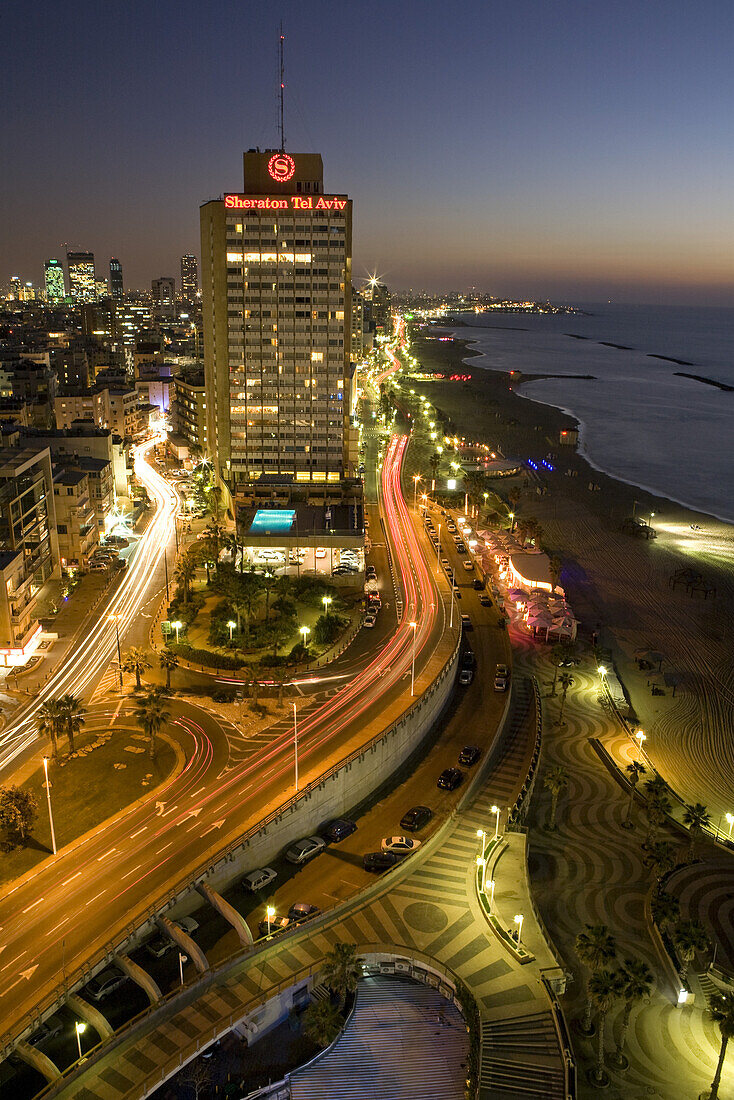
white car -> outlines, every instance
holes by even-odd
[[[370,629],[375,627],[377,620],[377,615],[373,612],[369,612],[365,617],[363,624],[364,627]]]
[[[299,865],[307,862],[325,849],[326,843],[323,838],[316,836],[312,836],[298,840],[285,851],[285,858],[291,863]]]
[[[463,565],[464,569],[468,572],[473,571],[474,567],[473,563],[468,560],[464,560]]]
[[[246,874],[242,880],[242,886],[248,891],[253,893],[261,890],[268,886],[277,876],[277,872],[273,869],[269,867],[254,870]]]
[[[403,836],[394,836],[383,838],[381,842],[381,850],[391,852],[398,855],[407,855],[414,851],[419,847],[421,842],[415,839]]]

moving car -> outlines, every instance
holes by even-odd
[[[277,872],[273,869],[269,867],[254,870],[248,873],[242,878],[241,883],[244,888],[250,892],[256,892],[261,890],[268,886],[277,876]]]
[[[463,542],[459,542],[457,545],[457,552],[462,553],[467,553],[466,546]]]
[[[458,679],[460,685],[465,686],[470,685],[473,681],[474,673],[472,668],[462,668],[460,670]]]
[[[472,766],[480,759],[481,751],[477,746],[465,746],[461,751],[458,758],[459,764],[466,766]]]
[[[290,863],[298,865],[304,864],[324,850],[326,846],[324,839],[318,836],[312,836],[298,840],[286,850],[285,857]]]
[[[507,688],[509,680],[509,670],[507,666],[503,664],[498,664],[495,670],[494,689],[498,692],[504,692]]]
[[[437,786],[441,789],[452,791],[456,789],[461,783],[464,777],[462,772],[457,768],[447,768],[440,775],[437,782]]]
[[[467,613],[462,613],[461,618],[462,628],[466,631],[473,630],[473,625],[470,617]]]
[[[321,911],[319,907],[305,902],[300,902],[292,905],[288,912],[288,918],[293,922],[299,924],[320,915]]]
[[[324,838],[332,842],[337,843],[351,835],[356,831],[357,827],[356,823],[346,819],[336,819],[328,824],[323,831]]]
[[[486,595],[479,596],[480,605],[487,607],[492,607],[492,601],[490,597]]]
[[[145,946],[148,953],[154,957],[159,958],[168,953],[175,945],[174,941],[166,934],[160,933],[152,938]],[[198,922],[194,918],[188,917],[184,917],[174,923],[184,932],[189,935],[199,928]]]
[[[378,593],[370,592],[367,594],[368,610],[375,612],[380,610],[382,606],[381,598]]]
[[[381,850],[386,851],[393,852],[398,855],[407,855],[414,851],[420,846],[421,842],[415,839],[403,836],[384,837],[381,842]]]
[[[425,806],[417,806],[408,810],[399,823],[401,827],[410,831],[416,831],[424,827],[430,820],[432,816],[432,810]]]
[[[463,565],[464,569],[468,572],[473,572],[474,566],[472,562],[468,560],[464,560]]]
[[[473,589],[480,591],[484,589],[484,581],[480,578],[475,578],[473,582]]]
[[[376,624],[377,620],[377,616],[375,612],[369,611],[366,615],[363,624],[364,627],[372,629]]]
[[[395,853],[387,851],[380,851],[376,852],[368,853],[363,857],[363,866],[366,871],[373,872],[381,872],[391,868],[398,862],[399,858]]]

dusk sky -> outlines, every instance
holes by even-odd
[[[111,254],[122,260],[126,286],[149,287],[152,276],[178,275],[181,252],[199,252],[198,204],[241,185],[241,153],[246,147],[277,147],[277,36],[280,17],[286,34],[286,149],[323,153],[326,188],[354,198],[354,281],[375,269],[392,288],[463,289],[471,285],[489,293],[568,301],[598,300],[734,304],[734,12],[730,0],[506,0],[442,3],[420,0],[284,3],[158,1],[106,4],[78,1],[71,5],[44,2],[6,5],[0,54],[3,85],[0,284],[14,274],[40,284],[44,259],[63,255],[64,242],[94,251],[101,275]]]

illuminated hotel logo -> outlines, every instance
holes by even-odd
[[[283,183],[289,181],[292,177],[295,171],[295,163],[293,159],[290,155],[283,153],[277,153],[271,157],[268,163],[268,171],[271,178],[277,182]]]

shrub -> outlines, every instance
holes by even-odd
[[[193,647],[185,643],[171,643],[169,646],[170,650],[180,657],[193,663],[215,668],[231,670],[236,670],[242,668],[246,662],[242,659],[233,655],[217,653],[204,649]]]
[[[346,625],[348,620],[338,615],[331,614],[327,615],[321,615],[317,620],[314,626],[314,640],[316,644],[323,645],[328,645],[335,641]]]

